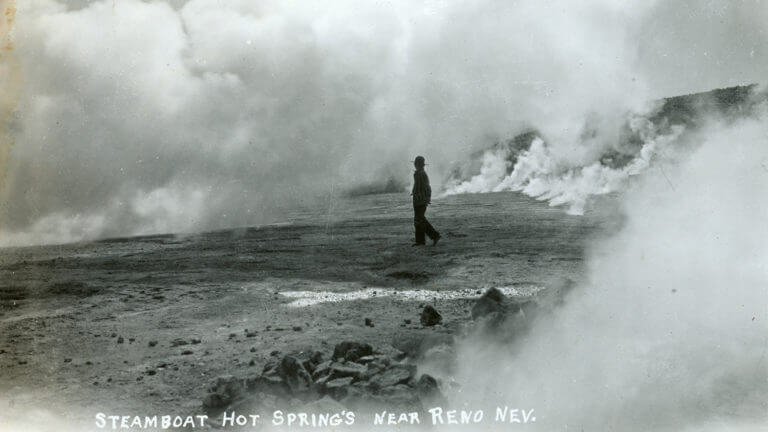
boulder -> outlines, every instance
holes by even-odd
[[[496,288],[490,288],[476,301],[471,310],[472,319],[476,319],[487,316],[494,313],[504,313],[505,309],[505,297],[501,291]]]
[[[344,377],[342,378],[338,378],[327,381],[323,387],[324,393],[332,397],[337,400],[344,398],[348,392],[348,388],[351,384],[353,380],[353,377]]]
[[[433,306],[427,305],[422,311],[420,317],[420,321],[423,326],[433,326],[442,323],[442,316]]]
[[[316,380],[321,377],[330,373],[332,362],[329,360],[321,363],[316,366],[312,372],[312,378]]]
[[[348,361],[344,363],[333,363],[330,369],[331,378],[351,377],[355,379],[359,379],[366,371],[367,367],[364,365]]]
[[[214,412],[225,408],[229,405],[236,399],[243,396],[245,392],[245,384],[243,380],[234,377],[230,375],[225,375],[216,378],[212,386],[208,389],[209,393],[205,397],[203,401],[203,408],[210,412]]]
[[[277,370],[277,375],[282,378],[289,389],[293,394],[302,393],[310,390],[313,382],[311,374],[307,371],[302,362],[299,361],[296,357],[290,356],[285,356],[281,361],[278,369]]]
[[[439,386],[437,380],[433,377],[427,374],[423,374],[419,379],[415,386],[418,393],[422,396],[426,397],[430,397],[434,396],[439,393]]]
[[[370,384],[377,388],[381,389],[399,384],[408,382],[416,373],[416,365],[394,365],[375,375],[369,380]]]
[[[348,341],[337,344],[334,349],[332,360],[338,360],[343,359],[355,362],[361,357],[372,355],[373,351],[371,345],[357,342]]]

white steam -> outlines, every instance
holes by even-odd
[[[555,151],[539,137],[535,138],[528,149],[520,153],[513,164],[510,159],[512,148],[498,148],[484,152],[480,173],[467,180],[447,187],[444,195],[508,191],[520,191],[532,197],[542,200],[548,200],[551,206],[568,205],[567,213],[577,215],[583,214],[588,200],[591,196],[606,194],[623,190],[631,178],[647,170],[658,153],[675,151],[667,145],[676,139],[684,130],[682,126],[675,127],[670,133],[658,135],[655,127],[650,121],[638,117],[631,120],[628,124],[630,130],[641,138],[643,145],[630,162],[621,167],[614,168],[603,164],[600,159],[601,154],[595,151],[599,146],[587,145],[582,148],[584,155],[565,157]]]
[[[588,261],[587,280],[567,297],[564,307],[533,322],[533,329],[509,346],[484,337],[460,344],[457,380],[465,384],[454,403],[477,401],[536,409],[537,426],[544,430],[756,430],[768,423],[768,241],[768,117],[764,109],[762,117],[727,125],[712,125],[697,136],[702,145],[692,156],[664,176],[646,175],[628,191],[623,201],[628,223],[619,234],[596,245]]]
[[[305,2],[232,0],[104,1],[27,0],[19,2],[14,40],[23,68],[23,91],[12,126],[15,143],[0,192],[1,245],[45,243],[163,231],[190,231],[256,224],[278,220],[300,202],[329,199],[351,187],[394,176],[408,182],[413,155],[426,155],[435,186],[450,165],[483,148],[490,138],[513,136],[522,126],[534,126],[547,137],[549,148],[561,161],[577,157],[569,147],[589,114],[604,119],[654,97],[760,80],[767,64],[764,4],[716,0],[698,14],[690,14],[691,5],[650,2],[621,4],[614,1],[418,2],[407,0],[380,3],[337,1],[314,5]],[[704,29],[724,35],[722,39],[702,38],[695,50],[684,42]],[[694,65],[698,77],[693,81],[681,74],[659,74],[655,67],[689,71]],[[672,52],[661,52],[657,46],[676,47]]]

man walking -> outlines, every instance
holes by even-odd
[[[427,207],[431,202],[431,189],[428,177],[424,170],[425,160],[423,156],[417,156],[414,161],[414,165],[416,169],[414,173],[414,183],[412,191],[414,212],[415,240],[414,246],[418,246],[425,245],[425,234],[433,241],[433,245],[437,244],[441,236],[426,219],[425,214]]]

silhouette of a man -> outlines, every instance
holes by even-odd
[[[426,219],[425,214],[427,207],[431,202],[431,188],[429,183],[429,179],[424,169],[425,163],[425,159],[421,156],[417,156],[414,161],[414,165],[416,169],[414,173],[414,183],[412,191],[414,212],[415,242],[412,246],[418,246],[425,245],[425,234],[433,241],[433,245],[437,244],[441,236]]]

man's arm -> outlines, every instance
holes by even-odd
[[[429,181],[428,175],[424,172],[424,186],[427,204],[431,204],[431,187]]]

